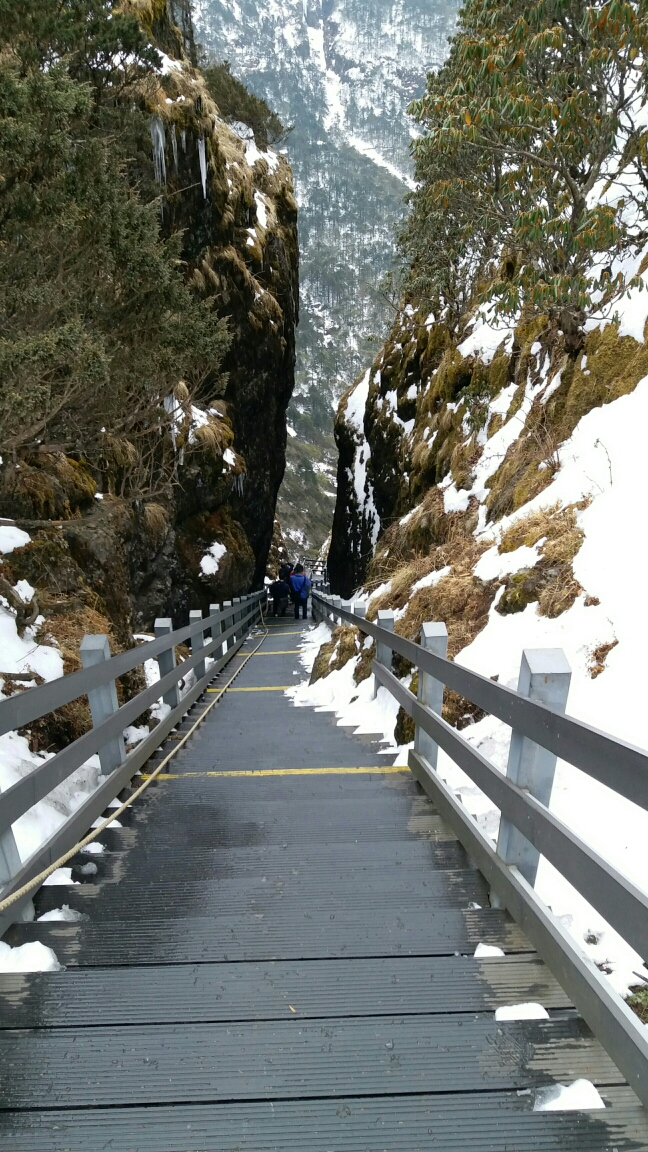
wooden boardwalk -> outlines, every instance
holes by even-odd
[[[5,938],[13,945],[37,938],[53,948],[66,970],[57,973],[0,976],[1,1148],[18,1152],[428,1152],[606,1152],[648,1149],[647,1114],[507,913],[491,909],[483,880],[407,770],[395,770],[376,745],[345,735],[330,715],[292,707],[279,687],[295,682],[300,624],[270,622],[270,635],[202,726],[124,820],[124,827],[103,833],[104,855],[79,858],[98,870],[76,887],[46,886],[36,896],[37,915],[66,903],[88,916],[82,922],[16,926]],[[589,1113],[533,1112],[536,1087],[583,1077],[597,1084],[607,1108]],[[550,1020],[495,1023],[496,1006],[538,1000],[549,1010]],[[479,941],[503,948],[505,959],[474,959]],[[205,706],[204,699],[193,708],[187,727]],[[236,663],[256,644],[248,639]]]

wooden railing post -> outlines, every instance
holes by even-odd
[[[342,600],[340,606],[343,610],[349,613],[353,613],[353,605],[352,601],[348,600]]]
[[[342,605],[342,599],[338,596],[333,596],[331,599],[332,609],[333,607],[332,620],[336,626],[341,623],[341,619],[336,610],[340,609]]]
[[[385,641],[378,640],[376,647],[376,660],[391,671],[392,649]],[[395,616],[393,610],[379,610],[377,622],[378,627],[393,633],[395,621]],[[375,700],[380,684],[374,675],[374,684],[373,695]]]
[[[115,681],[111,680],[107,683],[89,691],[88,695],[93,727],[97,727],[119,709]],[[108,636],[100,634],[94,635],[88,634],[83,637],[80,647],[80,654],[83,667],[88,668],[111,658]],[[123,763],[126,757],[123,737],[121,734],[107,742],[98,752],[103,776],[107,776]]]
[[[191,636],[191,647],[192,655],[196,655],[204,646],[204,629]],[[196,679],[199,680],[205,675],[205,661],[201,660],[194,667]],[[189,612],[190,624],[203,619],[203,615],[201,610],[193,610]]]
[[[352,605],[351,610],[355,616],[362,620],[366,618],[366,603],[363,601],[355,601]]]
[[[172,644],[168,649],[160,653],[157,657],[160,679],[176,667],[175,649]],[[156,638],[169,634],[173,631],[172,619],[168,618],[157,618],[154,623],[154,633]],[[178,683],[174,683],[163,695],[163,702],[172,709],[178,705],[180,700]]]
[[[571,676],[571,669],[562,649],[524,649],[522,657],[517,690],[519,694],[559,712],[565,712]],[[507,772],[508,777],[547,807],[550,802],[557,756],[513,729],[511,736]],[[530,885],[534,887],[540,853],[511,822],[502,816],[499,831],[497,849],[499,855],[507,865],[515,865]],[[491,904],[496,907],[501,906],[494,892],[491,897]]]
[[[444,684],[419,668],[417,699],[440,716],[442,712]],[[446,625],[442,622],[426,622],[422,624],[420,636],[420,646],[443,658],[446,658],[448,635]],[[416,724],[414,749],[436,770],[438,757],[438,745],[428,733]]]

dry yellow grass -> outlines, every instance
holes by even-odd
[[[540,592],[538,599],[538,614],[551,618],[555,618],[571,607],[583,589],[574,576],[571,564],[560,565],[557,575],[549,580]]]
[[[558,502],[546,509],[537,510],[517,520],[503,533],[499,546],[499,553],[511,552],[524,545],[531,547],[544,538],[545,542],[541,547],[540,554],[549,560],[559,562],[571,562],[578,551],[584,538],[584,534],[577,524],[576,512],[586,508],[590,500],[584,500],[578,503],[562,507]]]
[[[60,648],[64,663],[64,671],[66,675],[82,667],[79,650],[84,634],[104,634],[108,635],[113,655],[120,650],[115,644],[111,623],[108,618],[92,607],[72,601],[70,611],[60,611],[55,614],[47,616],[37,638],[41,642],[47,643],[48,638],[54,639]]]
[[[214,456],[221,456],[227,448],[233,443],[234,435],[230,427],[222,421],[210,421],[194,429],[192,433],[192,440],[187,448],[195,447]]]
[[[166,511],[161,505],[154,503],[149,503],[144,506],[143,515],[147,531],[152,539],[157,543],[161,543],[165,538],[168,526],[168,517]]]
[[[605,669],[605,662],[611,650],[618,645],[618,640],[614,639],[613,641],[599,644],[591,653],[589,671],[592,679],[597,678]]]

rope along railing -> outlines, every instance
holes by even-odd
[[[384,686],[415,721],[415,745],[409,756],[409,766],[491,884],[491,905],[508,907],[642,1100],[648,1106],[648,1038],[644,1027],[533,890],[540,854],[544,855],[642,957],[648,957],[648,896],[548,809],[557,757],[571,763],[638,805],[648,809],[648,753],[564,715],[571,672],[562,650],[526,650],[523,654],[517,692],[457,665],[446,658],[447,632],[443,623],[423,624],[420,645],[394,633],[394,612],[378,612],[378,624],[366,620],[364,603],[351,603],[314,588],[313,614],[333,627],[342,622],[353,624],[376,641],[376,658],[372,666],[375,687]],[[506,777],[441,716],[445,685],[513,728]],[[435,770],[440,747],[501,810],[497,850]],[[419,673],[417,698],[391,671],[392,651],[409,660]]]
[[[174,631],[168,618],[155,621],[156,639],[111,658],[106,636],[85,636],[80,648],[84,669],[0,702],[0,733],[24,725],[81,696],[88,695],[93,725],[91,730],[29,773],[0,795],[0,902],[7,899],[72,848],[181,720],[209,684],[242,645],[253,625],[261,618],[261,602],[266,600],[266,592],[257,592],[221,605],[210,605],[208,617],[191,611],[189,625]],[[105,781],[53,836],[22,864],[15,843],[11,825],[93,755],[98,752]],[[118,705],[115,679],[156,657],[161,679],[123,705]],[[127,756],[122,733],[161,697],[171,710]],[[31,898],[27,895],[0,914],[0,936],[16,920],[32,918]],[[192,654],[176,665],[175,647],[189,640]],[[180,699],[180,684],[193,669],[196,681]],[[206,668],[207,657],[214,661]]]

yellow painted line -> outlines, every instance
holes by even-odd
[[[264,656],[284,654],[297,654],[302,650],[295,649],[293,650],[278,650],[274,651],[258,652],[252,653],[252,655],[257,656],[263,655]]]
[[[188,772],[180,774],[158,774],[157,779],[180,779],[186,777],[198,778],[215,777],[246,777],[306,775],[345,774],[382,774],[405,773],[411,771],[407,765],[392,766],[352,767],[287,768],[281,769],[255,770],[232,770],[197,772]]]
[[[235,692],[247,692],[270,691],[283,691],[294,686],[294,684],[290,685],[276,686],[241,687],[228,689],[228,693]],[[206,691],[210,693],[221,691],[221,689],[213,688],[208,688]]]

